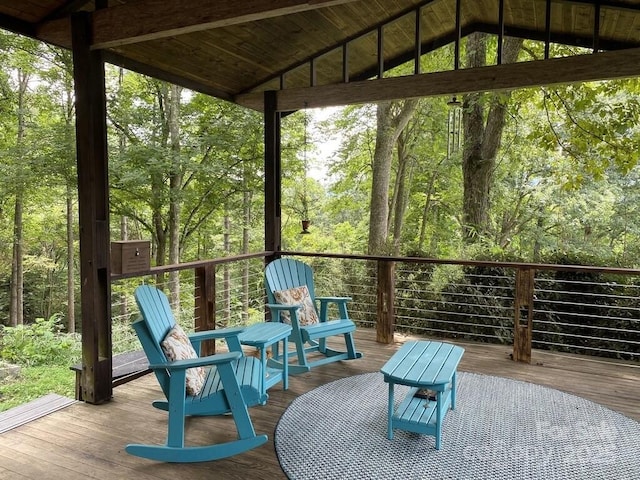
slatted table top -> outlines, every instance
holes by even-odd
[[[292,328],[290,325],[278,322],[265,322],[261,323],[257,323],[250,326],[239,335],[239,339],[242,344],[260,347],[265,345],[269,345],[287,336],[291,333]]]
[[[464,352],[463,348],[449,343],[428,341],[409,341],[404,344],[386,363],[380,370],[384,375],[385,382],[389,383],[406,385],[416,387],[439,387],[443,388],[451,381]]]

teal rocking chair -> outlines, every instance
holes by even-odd
[[[347,297],[316,297],[312,270],[310,266],[303,262],[291,259],[277,259],[268,264],[265,269],[265,283],[268,305],[273,321],[290,321],[293,330],[288,341],[295,343],[296,352],[284,352],[272,360],[276,361],[284,356],[295,355],[297,359],[297,365],[293,364],[289,365],[289,371],[292,375],[309,371],[311,368],[336,361],[361,358],[362,354],[356,351],[353,337],[356,327],[353,321],[349,318],[346,305],[351,299]],[[306,308],[300,303],[282,301],[282,297],[279,293],[295,290],[306,285],[307,306],[312,312],[304,313]],[[345,343],[345,351],[340,351],[329,348],[326,343],[326,338],[343,334]],[[339,318],[329,320],[329,306],[332,304],[336,304]],[[318,321],[312,322],[305,322],[304,316],[309,314]],[[311,359],[307,357],[313,353],[317,354]]]
[[[243,328],[229,328],[191,334],[188,338],[195,352],[195,358],[170,361],[162,348],[163,341],[176,325],[166,294],[154,287],[145,285],[136,289],[135,296],[142,318],[134,322],[133,326],[148,358],[150,367],[156,375],[166,399],[154,401],[152,406],[168,412],[168,432],[166,445],[128,444],[125,451],[133,455],[164,462],[204,462],[232,456],[260,446],[267,441],[267,435],[256,435],[247,407],[264,404],[268,395],[260,393],[262,366],[257,358],[243,356],[238,337]],[[239,436],[237,440],[205,446],[185,446],[185,416],[204,416],[223,415],[231,413]],[[226,340],[230,352],[203,357],[198,357],[202,340],[222,338]],[[204,366],[202,387],[199,393],[189,395],[187,385],[187,369]]]

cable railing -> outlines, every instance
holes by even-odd
[[[125,278],[112,281],[112,352],[118,354],[139,350],[140,346],[130,323],[140,315],[134,297],[135,288],[142,284],[159,285],[168,295],[176,319],[186,331],[200,331],[209,320],[203,318],[202,312],[196,307],[212,301],[211,315],[216,328],[249,324],[264,320],[263,258],[259,256],[255,258],[241,258],[231,259],[227,262],[218,258],[216,262],[206,267],[207,261],[195,267],[190,265],[179,271],[179,293],[177,301],[173,301],[169,291],[169,280],[163,267],[155,267],[153,272],[131,278]],[[196,272],[198,268],[206,268],[214,281],[211,289],[214,293],[213,302],[203,291],[203,287],[197,280]],[[173,266],[168,268],[177,269]]]
[[[405,333],[492,343],[513,344],[516,325],[516,310],[522,307],[514,300],[523,295],[516,279],[518,270],[532,270],[534,279],[529,292],[532,324],[531,345],[535,348],[619,359],[640,361],[640,274],[638,270],[579,266],[521,264],[493,262],[449,261],[414,258],[396,258],[344,257],[333,255],[322,260],[334,262],[331,272],[341,272],[339,277],[329,274],[328,288],[340,289],[339,294],[354,297],[349,306],[350,316],[362,326],[377,327],[379,322],[377,306],[379,280],[376,275],[376,262],[391,261],[395,262],[393,293],[393,330]],[[306,261],[317,264],[313,272],[322,277],[316,254],[310,254]],[[520,312],[520,317],[529,315],[526,311]]]
[[[432,259],[329,255],[282,252],[300,258],[313,266],[317,295],[349,296],[353,299],[348,308],[350,316],[360,327],[380,329],[388,328],[381,317],[389,316],[392,331],[433,337],[515,345],[514,333],[518,327],[525,324],[531,311],[531,344],[534,348],[635,361],[640,362],[640,272],[635,270],[605,269],[594,267],[560,266],[485,262],[440,261]],[[114,337],[113,353],[139,348],[129,324],[138,315],[132,293],[137,285],[164,279],[166,291],[168,270],[180,270],[180,300],[173,308],[181,324],[190,330],[252,324],[270,318],[265,305],[263,278],[264,260],[266,253],[165,267],[155,267],[152,272],[132,278],[115,279],[112,284]],[[380,276],[380,263],[393,263],[391,287]],[[533,270],[533,283],[527,288],[518,283],[518,271]],[[390,308],[381,306],[381,297],[393,300]],[[528,295],[531,299],[530,304],[521,300]]]
[[[640,360],[640,284],[640,278],[636,275],[609,275],[586,271],[579,273],[581,277],[591,276],[591,279],[551,278],[540,276],[536,279],[534,314],[533,346],[567,352]]]

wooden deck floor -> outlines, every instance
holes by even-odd
[[[150,402],[161,395],[154,376],[149,375],[116,388],[113,401],[100,406],[77,403],[0,435],[0,479],[133,479],[140,480],[189,478],[194,480],[215,478],[265,480],[284,479],[274,450],[273,439],[274,430],[281,415],[293,399],[317,386],[342,377],[377,371],[406,337],[397,337],[395,346],[377,344],[372,330],[360,329],[357,335],[357,346],[365,355],[363,359],[321,367],[307,374],[291,377],[289,391],[283,392],[280,385],[272,388],[267,406],[251,408],[250,412],[257,432],[269,434],[269,442],[257,449],[229,459],[200,464],[162,464],[134,457],[124,453],[124,445],[130,442],[163,443],[166,432],[165,414],[150,407]],[[585,357],[572,357],[535,352],[533,364],[518,364],[509,359],[510,347],[455,342],[465,347],[466,351],[459,370],[508,377],[545,385],[588,398],[640,421],[640,369],[611,362],[605,363],[591,361]],[[230,441],[234,435],[230,417],[192,419],[188,421],[188,442]]]

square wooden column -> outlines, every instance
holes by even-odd
[[[72,45],[76,106],[76,134],[78,189],[79,201],[82,347],[81,399],[89,403],[98,404],[110,399],[112,394],[111,294],[110,289],[108,172],[104,64],[101,51],[90,50],[92,35],[91,17],[88,12],[80,12],[72,16]]]
[[[281,113],[277,111],[277,99],[275,91],[266,91],[264,95],[264,110],[265,162],[264,166],[265,174],[265,251],[281,251]],[[274,258],[269,257],[265,259],[267,263]]]

